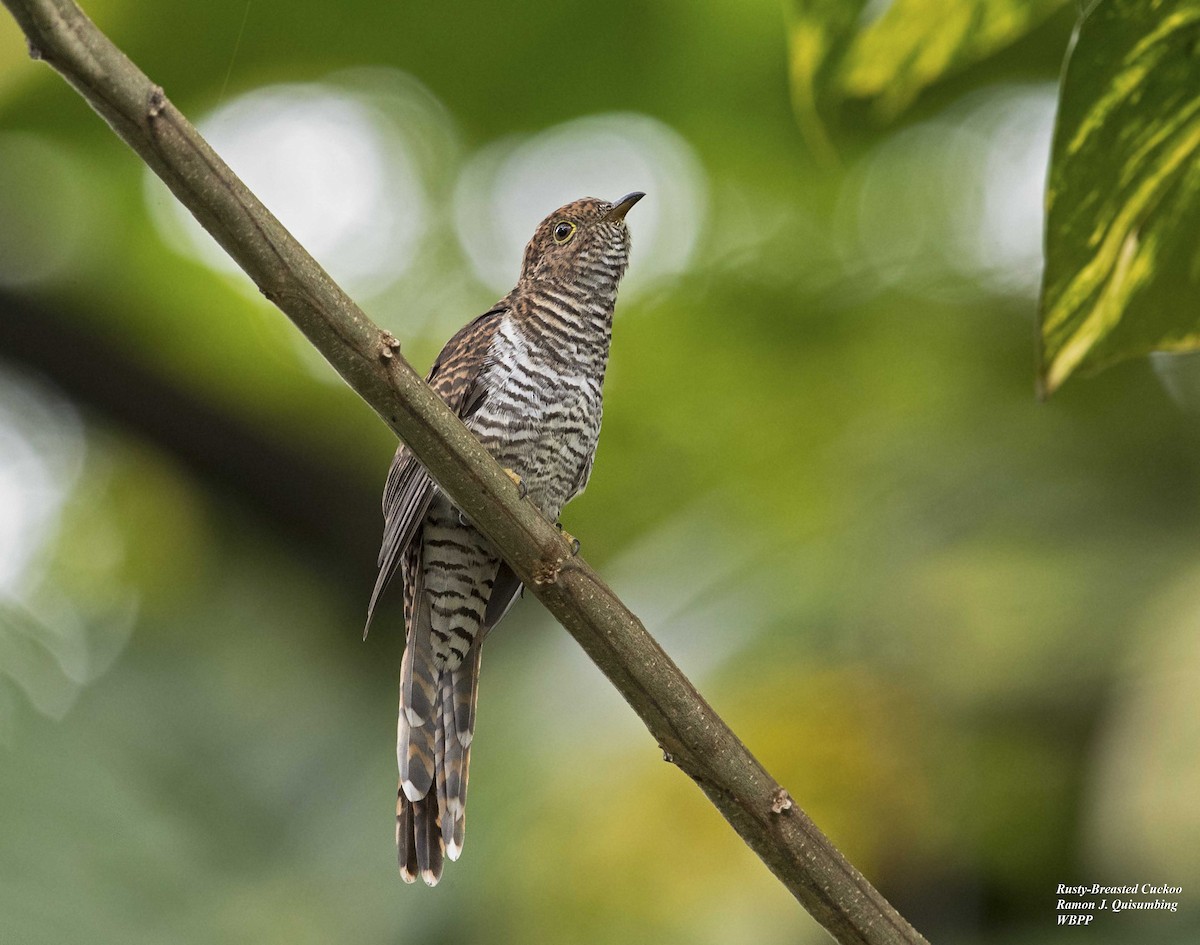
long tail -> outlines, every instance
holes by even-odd
[[[479,631],[458,666],[450,666],[435,657],[430,608],[421,565],[421,541],[413,542],[404,561],[405,617],[409,631],[401,667],[397,752],[400,778],[397,796],[397,848],[401,877],[410,884],[419,876],[431,887],[439,881],[445,856],[456,861],[463,850],[470,753],[476,716],[482,646],[487,635],[509,610],[521,591],[520,581],[507,565],[499,562],[495,578],[487,586],[491,592]]]
[[[421,647],[421,637],[411,632],[402,667],[401,697],[397,749],[400,768],[400,783],[397,798],[397,849],[401,877],[410,884],[420,875],[426,884],[434,887],[441,877],[443,859],[457,860],[464,845],[465,815],[471,745],[475,720],[482,639],[475,640],[459,667],[433,670],[432,646]],[[430,709],[426,715],[412,709],[413,702]]]

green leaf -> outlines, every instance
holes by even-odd
[[[900,115],[926,87],[965,67],[993,55],[1033,29],[1065,4],[1065,0],[892,0],[876,18],[870,19],[871,10],[880,6],[859,0],[792,0],[789,39],[792,96],[797,118],[810,146],[819,159],[834,155],[828,122],[848,100],[866,101],[879,122],[890,122]]]
[[[1063,81],[1047,193],[1046,265],[1040,310],[1039,387],[1049,394],[1076,370],[1092,370],[1153,351],[1185,351],[1200,348],[1200,19],[1200,5],[1191,0],[1101,0],[1081,17]]]

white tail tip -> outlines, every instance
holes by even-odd
[[[427,870],[422,870],[421,875],[423,880],[427,886],[432,887],[436,886],[438,884],[439,878],[432,870],[425,869]]]
[[[462,847],[452,840],[446,847],[446,856],[452,861],[457,861],[460,856],[462,851]]]
[[[411,780],[405,780],[401,783],[405,795],[409,801],[414,803],[423,799],[425,794],[419,792]]]

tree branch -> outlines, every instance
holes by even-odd
[[[494,544],[522,580],[578,642],[644,721],[666,756],[692,778],[748,844],[797,899],[839,942],[884,945],[925,942],[801,811],[704,700],[636,618],[530,502],[523,500],[499,465],[399,354],[399,342],[373,324],[230,170],[158,88],[125,57],[70,0],[3,0],[28,37],[31,53],[59,71],[153,169],[200,222],[329,361],[341,376],[411,448],[443,489]]]

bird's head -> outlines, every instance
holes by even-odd
[[[628,264],[630,240],[624,216],[645,194],[633,192],[612,203],[594,198],[582,198],[562,207],[541,221],[525,251],[521,280],[547,281],[576,286],[590,291],[615,293],[616,287]]]

